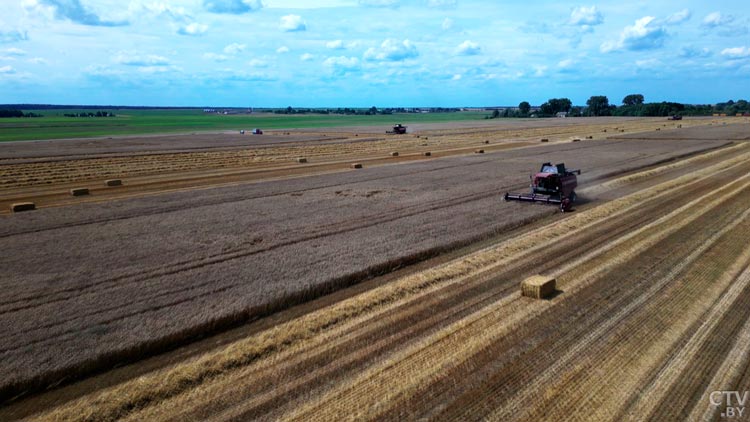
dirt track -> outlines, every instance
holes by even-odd
[[[501,420],[586,415],[595,408],[597,420],[655,417],[656,397],[678,389],[685,398],[669,416],[699,412],[706,382],[685,383],[668,371],[654,375],[654,368],[674,367],[677,374],[701,364],[705,379],[717,374],[741,376],[746,364],[720,371],[725,355],[746,356],[742,329],[750,293],[744,238],[750,231],[748,215],[747,142],[688,158],[684,156],[726,145],[725,139],[659,141],[619,140],[556,144],[288,180],[176,193],[14,215],[13,224],[0,226],[5,250],[22,243],[30,253],[2,257],[11,279],[3,282],[3,337],[12,341],[3,349],[3,372],[28,381],[69,365],[89,364],[121,348],[148,348],[150,340],[160,346],[192,329],[211,330],[209,321],[262,311],[269,304],[320,294],[321,284],[340,287],[365,277],[368,268],[388,268],[481,239],[551,213],[547,207],[499,202],[500,192],[524,187],[528,171],[546,157],[584,168],[579,194],[589,201],[570,217],[551,219],[549,226],[436,267],[368,290],[184,363],[147,377],[138,389],[124,383],[114,397],[102,395],[100,405],[72,403],[70,417],[85,409],[98,417],[127,416],[135,420],[151,419],[346,418],[487,417]],[[518,296],[517,282],[534,271],[557,275],[562,292],[550,301],[535,302]],[[711,344],[712,365],[681,349],[689,345],[699,351]],[[644,398],[634,395],[641,388],[650,388],[654,395]],[[137,412],[127,403],[149,397]],[[613,375],[623,387],[608,391]]]

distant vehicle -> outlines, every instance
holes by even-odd
[[[392,130],[390,131],[386,131],[386,134],[406,134],[407,128],[407,126],[403,126],[402,124],[396,124],[398,125],[394,125]]]
[[[240,134],[243,135],[245,134],[245,130],[240,130]]]
[[[262,129],[254,128],[251,133],[255,135],[262,135],[263,133]]]
[[[668,118],[668,120],[682,120],[682,116],[680,115],[673,115]]]

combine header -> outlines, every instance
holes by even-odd
[[[392,130],[388,131],[386,131],[386,134],[406,134],[407,126],[403,126],[402,124],[396,124],[398,125],[394,125]]]
[[[576,200],[577,196],[574,190],[577,186],[577,179],[576,174],[581,175],[581,170],[567,170],[563,163],[553,165],[550,163],[544,163],[541,167],[540,171],[532,177],[531,193],[506,193],[504,199],[507,201],[515,200],[529,202],[536,202],[559,205],[561,212],[568,211]]]

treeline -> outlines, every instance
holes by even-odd
[[[0,109],[0,118],[23,118],[42,117],[42,115],[30,112],[25,114],[22,110],[16,109]]]
[[[374,106],[369,108],[351,108],[347,107],[343,108],[294,108],[290,106],[289,107],[280,109],[260,109],[257,111],[279,114],[316,114],[361,115],[388,115],[396,113],[434,113],[457,112],[461,110],[458,108],[431,107],[429,108],[406,108],[400,107],[378,108]]]
[[[567,98],[556,98],[550,99],[539,107],[533,108],[525,101],[520,103],[516,109],[508,108],[501,112],[495,109],[492,115],[486,118],[511,117],[551,117],[560,116],[571,117],[594,116],[626,116],[649,117],[660,117],[676,115],[687,116],[709,116],[713,114],[722,114],[733,115],[750,113],[750,106],[746,100],[729,101],[712,105],[702,105],[684,104],[673,102],[646,103],[642,94],[631,94],[624,97],[620,106],[610,104],[608,97],[604,96],[591,96],[584,106],[573,106],[571,100]]]
[[[65,117],[115,117],[117,116],[113,113],[105,111],[97,111],[96,113],[90,112],[70,113],[66,113],[62,115]]]

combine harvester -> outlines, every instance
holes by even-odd
[[[407,126],[403,126],[402,124],[396,124],[398,125],[394,125],[392,130],[388,131],[386,131],[386,134],[406,134],[407,128]]]
[[[535,176],[530,176],[532,180],[531,193],[506,193],[504,197],[506,201],[516,200],[521,201],[542,203],[559,205],[561,212],[569,211],[577,197],[575,191],[577,184],[577,178],[576,174],[581,175],[581,170],[566,170],[564,163],[553,165],[550,163],[543,163],[540,170]]]

